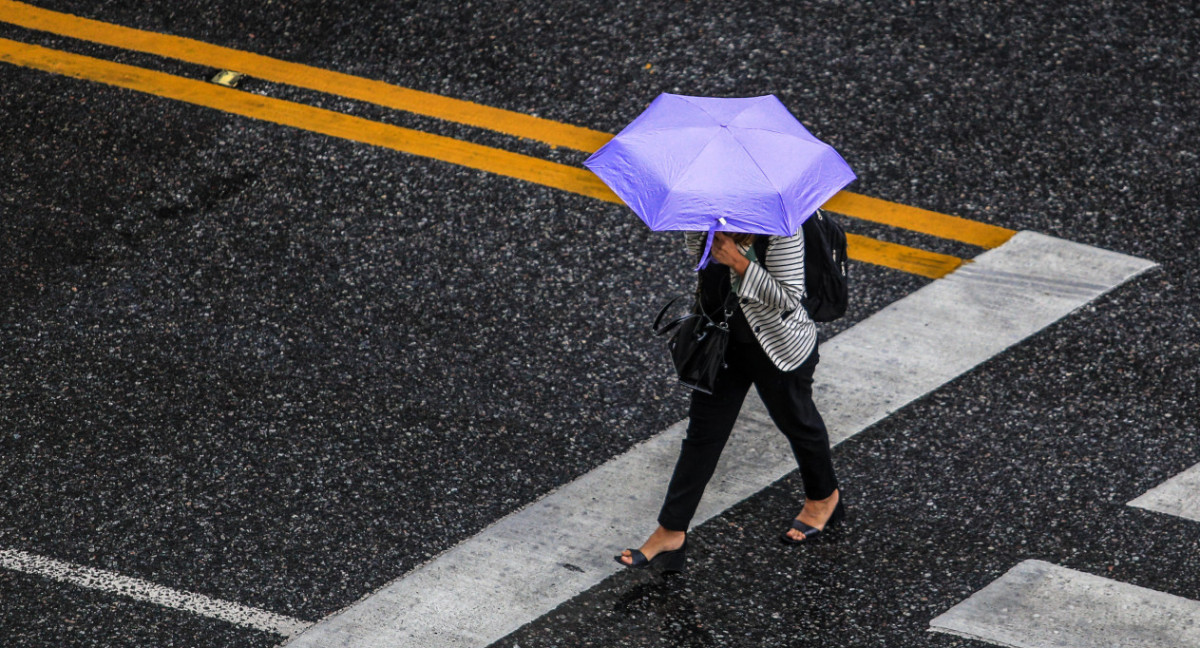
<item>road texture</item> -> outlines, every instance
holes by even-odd
[[[687,404],[647,326],[657,305],[690,287],[684,252],[676,236],[650,233],[625,207],[478,170],[5,63],[0,125],[0,545],[311,621],[335,612],[682,418]],[[1200,280],[1196,105],[1200,104],[1200,17],[1186,4],[803,3],[687,2],[652,8],[635,3],[274,3],[188,2],[159,5],[38,0],[36,6],[234,48],[614,133],[660,92],[734,96],[774,93],[858,172],[855,192],[1017,230],[1031,230],[1155,261],[1161,265],[836,448],[835,453],[852,520],[831,544],[785,549],[774,538],[799,505],[795,473],[695,530],[691,574],[678,580],[621,573],[497,643],[502,646],[985,646],[928,631],[929,621],[1029,557],[1200,601],[1200,534],[1196,522],[1125,506],[1132,499],[1199,462]],[[269,646],[280,637],[15,572],[0,571],[0,633],[10,646]],[[577,166],[586,154],[250,78],[241,89]],[[205,80],[216,70],[0,23],[0,37]],[[859,262],[852,313],[823,333],[830,337],[932,280]],[[848,227],[857,233],[969,259],[972,247],[855,219]]]

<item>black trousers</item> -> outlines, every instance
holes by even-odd
[[[788,440],[798,464],[807,498],[818,500],[831,496],[837,486],[826,427],[812,400],[813,373],[819,359],[816,348],[802,366],[790,372],[781,372],[771,361],[757,342],[743,343],[731,342],[726,355],[727,368],[721,369],[712,395],[693,391],[689,412],[690,421],[658,521],[666,530],[687,531],[706,486],[711,478],[751,384],[755,386],[772,419]]]

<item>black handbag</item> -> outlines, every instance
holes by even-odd
[[[661,309],[654,321],[653,328],[656,335],[661,336],[673,333],[667,343],[680,383],[703,393],[712,394],[719,371],[725,366],[725,355],[730,335],[728,323],[736,306],[736,297],[731,293],[724,304],[724,318],[718,322],[703,310],[701,300],[697,299],[691,313],[675,319],[664,325],[659,326],[665,314],[683,295],[675,297]]]

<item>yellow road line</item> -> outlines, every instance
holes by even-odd
[[[237,72],[272,82],[295,86],[538,141],[590,153],[611,139],[611,134],[341,73],[215,45],[196,40],[126,27],[48,10],[12,0],[0,0],[0,21],[64,36]],[[1004,228],[843,191],[824,205],[827,210],[855,218],[911,230],[991,249],[1007,240],[1016,232]]]
[[[908,273],[935,279],[943,277],[961,266],[965,261],[960,258],[870,238],[847,232],[847,254],[850,259],[899,270]]]
[[[515,178],[619,204],[624,204],[597,176],[587,170],[414,130],[376,122],[302,104],[256,95],[203,82],[136,67],[0,38],[0,61],[53,73],[107,84],[283,125],[435,159]],[[963,262],[958,258],[849,234],[848,253],[852,259],[933,278],[944,276]]]
[[[0,38],[0,60],[49,72],[108,84],[266,121],[445,161],[613,202],[621,202],[597,176],[587,170],[414,130],[376,122],[306,105],[253,94],[150,70]]]
[[[991,249],[1001,245],[1014,235],[1015,231],[988,224],[899,204],[845,191],[841,191],[823,205],[824,209],[863,220],[880,223]]]
[[[519,113],[397,86],[382,82],[215,45],[192,39],[131,28],[48,10],[12,0],[0,0],[0,21],[36,30],[220,69],[235,71],[260,79],[372,103],[382,106],[478,127],[590,153],[612,138],[611,134]]]

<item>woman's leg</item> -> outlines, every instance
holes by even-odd
[[[689,414],[689,424],[658,520],[659,526],[639,549],[647,559],[652,559],[660,552],[678,549],[685,542],[685,535],[706,486],[711,477],[724,446],[728,439],[750,385],[742,359],[746,352],[742,345],[731,342],[726,355],[727,367],[720,372],[712,395],[693,390]],[[625,564],[632,564],[633,556],[631,550],[625,550],[619,558]]]
[[[728,367],[721,371],[712,395],[693,390],[689,412],[689,424],[658,520],[664,529],[674,531],[686,531],[729,437],[749,388],[750,380],[743,367],[742,358],[745,352],[745,345],[731,344],[727,356]]]
[[[797,369],[784,373],[774,367],[764,353],[754,364],[754,380],[760,396],[772,419],[789,441],[800,470],[806,496],[809,501],[823,501],[832,497],[837,489],[837,484],[827,429],[812,399],[813,372],[820,358],[815,347],[809,358]]]

